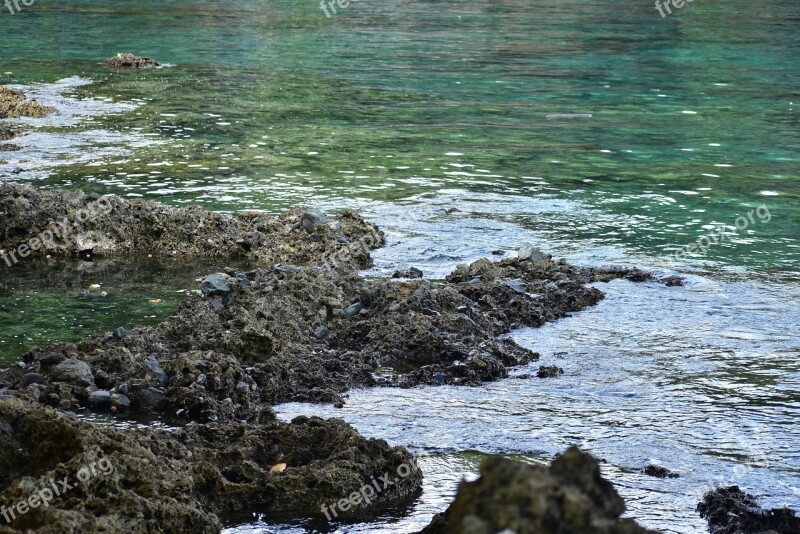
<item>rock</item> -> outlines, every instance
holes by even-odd
[[[50,373],[50,378],[55,382],[62,382],[75,383],[87,386],[94,384],[94,378],[90,366],[85,362],[73,359],[67,359],[55,366]]]
[[[91,202],[95,202],[101,198],[101,194],[94,192],[86,195],[86,199],[87,203]]]
[[[362,305],[359,301],[347,307],[344,311],[344,314],[349,320],[359,314],[362,309]]]
[[[130,407],[131,403],[130,399],[124,394],[120,393],[115,393],[111,395],[110,401],[112,405],[120,409],[127,409]]]
[[[419,279],[423,278],[424,274],[421,270],[413,267],[403,271],[396,271],[392,276],[392,278],[397,279]]]
[[[95,374],[95,383],[99,388],[104,389],[110,389],[113,387],[114,383],[113,379],[103,370],[98,370]]]
[[[42,105],[34,100],[26,100],[25,96],[22,92],[10,89],[4,86],[0,85],[0,119],[28,117],[33,118],[40,118],[56,112],[54,108]]]
[[[250,385],[245,382],[242,381],[238,382],[236,386],[236,390],[240,393],[244,395],[248,394],[250,391]]]
[[[111,401],[112,395],[110,391],[106,390],[99,390],[94,392],[89,395],[89,404],[93,407],[98,409],[105,408],[111,405]]]
[[[135,406],[140,412],[147,413],[155,413],[153,414],[163,413],[167,406],[167,399],[165,394],[161,389],[151,388],[142,389],[136,392],[134,398],[135,402]]]
[[[537,377],[542,378],[554,378],[560,376],[564,374],[564,370],[556,366],[540,366],[540,367],[537,373]]]
[[[726,488],[720,487],[706,493],[697,507],[700,516],[708,520],[710,534],[797,534],[800,530],[800,520],[795,511],[787,508],[765,510],[760,507],[754,497],[745,493],[737,486],[731,486]]]
[[[455,500],[445,512],[436,516],[431,524],[423,530],[423,534],[467,534],[511,532],[519,534],[558,533],[603,534],[646,534],[650,532],[631,519],[620,519],[626,506],[611,483],[602,478],[597,460],[575,448],[571,448],[548,467],[519,463],[500,457],[488,457],[481,465],[478,481],[461,483]]]
[[[21,389],[24,389],[33,384],[46,384],[46,378],[42,374],[36,373],[26,373],[22,378],[19,383],[17,387]]]
[[[528,260],[532,261],[533,263],[537,263],[543,261],[548,260],[549,256],[546,255],[540,250],[529,243],[524,243],[518,252],[518,259],[523,261]]]
[[[215,299],[211,302],[210,306],[213,311],[217,313],[221,312],[224,308],[225,307],[223,302],[219,299]]]
[[[55,352],[44,355],[39,361],[39,362],[42,367],[48,367],[56,365],[66,360],[66,356],[60,352]]]
[[[169,377],[160,364],[154,357],[145,358],[144,364],[147,369],[147,375],[156,379],[160,386],[165,387],[169,384]]]
[[[204,387],[207,383],[207,377],[206,375],[202,373],[198,375],[196,379],[196,383]]]
[[[106,66],[119,69],[144,69],[157,67],[161,65],[154,60],[148,57],[144,57],[136,56],[130,53],[118,53],[116,56],[105,61]]]
[[[323,325],[315,329],[313,334],[316,339],[321,340],[325,338],[328,334],[329,332],[329,328]]]
[[[231,293],[231,288],[228,282],[229,277],[223,273],[218,273],[205,277],[201,283],[201,291],[205,297],[216,296],[226,297]]]
[[[130,337],[130,333],[123,327],[118,327],[114,332],[114,336],[117,338],[124,340],[129,338]]]
[[[527,292],[527,284],[523,280],[519,279],[515,279],[507,282],[506,281],[506,285],[516,292],[519,293],[523,293]]]
[[[312,208],[306,211],[303,215],[301,221],[302,226],[310,233],[313,233],[318,225],[324,224],[328,224],[328,218],[324,213],[317,209]]]
[[[680,475],[672,472],[668,469],[660,466],[652,465],[648,465],[641,471],[646,475],[658,478],[678,478]]]

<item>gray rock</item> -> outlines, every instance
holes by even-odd
[[[349,319],[354,317],[361,311],[363,306],[360,302],[356,302],[345,309],[344,312],[345,316]]]
[[[419,269],[412,267],[408,269],[403,271],[396,271],[391,277],[396,279],[398,278],[419,279],[423,278],[423,272]]]
[[[53,352],[40,359],[40,365],[43,367],[48,367],[56,365],[66,360],[66,356],[60,352]]]
[[[95,382],[98,387],[102,389],[112,389],[114,382],[112,378],[103,370],[98,370],[95,374]]]
[[[231,291],[228,281],[229,277],[223,273],[218,273],[206,277],[201,283],[201,291],[205,297],[214,296],[218,296],[225,297],[229,295]]]
[[[217,313],[221,312],[224,308],[225,307],[221,299],[214,299],[210,305],[211,309],[215,312]]]
[[[24,389],[33,384],[45,384],[46,380],[44,376],[38,373],[28,373],[23,376],[18,386],[19,389]]]
[[[196,383],[202,386],[205,386],[207,382],[207,377],[206,375],[201,373],[201,374],[197,376],[196,381]]]
[[[328,223],[328,218],[324,213],[317,209],[312,208],[306,211],[303,215],[301,221],[302,226],[311,234],[316,229],[317,225],[326,224]]]
[[[135,396],[136,403],[141,411],[148,412],[163,412],[166,408],[167,405],[165,393],[159,389],[155,388],[147,388],[138,391]]]
[[[169,383],[169,376],[163,369],[160,363],[152,356],[143,360],[147,370],[147,376],[150,377],[155,378],[162,387],[166,387]]]
[[[124,394],[116,393],[111,395],[110,401],[112,405],[118,408],[125,409],[129,408],[131,404],[130,399]]]
[[[67,359],[54,367],[51,373],[51,379],[56,382],[78,383],[88,386],[94,384],[94,378],[90,366],[85,362],[73,359]]]
[[[241,381],[237,383],[236,388],[237,391],[242,394],[248,394],[250,391],[250,387],[246,382],[242,381]]]
[[[527,284],[523,280],[519,279],[515,279],[507,282],[506,281],[506,285],[518,293],[525,293],[527,290]]]
[[[329,332],[329,328],[323,325],[319,327],[315,330],[313,334],[315,338],[320,340],[325,338],[328,334]]]
[[[130,335],[128,331],[123,327],[118,327],[114,332],[115,337],[122,339],[126,339],[131,336]]]
[[[540,250],[529,243],[524,243],[518,252],[518,258],[521,260],[529,260],[535,263],[549,259],[550,258]]]
[[[106,390],[99,390],[94,392],[89,395],[89,403],[92,407],[97,408],[103,408],[109,406],[111,403],[111,399],[112,395],[110,391]]]

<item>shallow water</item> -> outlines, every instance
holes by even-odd
[[[426,493],[408,510],[386,510],[379,521],[336,527],[342,532],[412,532],[445,507],[461,476],[475,476],[479,457],[463,451],[514,454],[527,461],[546,461],[569,444],[579,444],[608,461],[603,469],[629,501],[630,515],[666,532],[697,532],[705,528],[692,507],[711,482],[739,483],[770,505],[800,506],[797,412],[800,395],[800,196],[798,136],[800,5],[789,0],[696,2],[663,20],[650,4],[631,3],[447,0],[439,2],[362,1],[328,19],[312,0],[137,2],[39,0],[18,14],[0,13],[0,83],[21,86],[63,111],[59,116],[23,121],[30,134],[15,141],[23,150],[0,153],[0,179],[154,199],[177,205],[196,203],[227,213],[249,208],[276,212],[301,202],[333,210],[356,207],[388,233],[388,247],[375,252],[375,275],[412,265],[439,279],[459,264],[502,250],[508,256],[525,240],[581,265],[634,264],[666,273],[688,273],[690,284],[682,289],[621,282],[600,286],[609,296],[597,307],[537,330],[515,332],[515,338],[567,372],[559,380],[508,380],[478,388],[354,391],[344,409],[283,405],[282,414],[315,413],[344,417],[365,434],[388,439],[422,454]],[[32,345],[79,338],[123,325],[151,324],[166,317],[199,276],[222,266],[197,264],[178,271],[139,260],[126,262],[121,275],[99,264],[44,267],[31,262],[0,271],[0,365],[10,364]],[[116,73],[97,63],[122,50],[149,55],[172,66],[149,72]],[[751,210],[754,217],[735,236],[679,261],[670,254],[725,224],[730,229]],[[679,479],[649,479],[637,471],[650,461],[680,472]],[[235,532],[321,529],[319,524],[270,526],[255,520]],[[88,288],[97,282],[109,295],[100,298]]]

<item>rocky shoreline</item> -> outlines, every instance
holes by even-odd
[[[112,475],[94,478],[48,507],[29,507],[0,531],[148,531],[186,528],[218,533],[221,515],[254,508],[269,516],[296,517],[320,516],[323,505],[357,494],[365,484],[414,461],[407,449],[364,438],[339,419],[297,418],[289,424],[277,421],[271,405],[289,400],[344,404],[346,392],[355,387],[473,386],[507,377],[509,369],[538,360],[538,355],[502,336],[520,327],[537,327],[599,303],[604,293],[588,284],[618,279],[679,285],[677,277],[660,279],[637,269],[593,269],[576,267],[524,245],[517,258],[495,262],[485,259],[459,267],[443,280],[362,277],[358,271],[371,265],[370,250],[385,244],[382,232],[353,213],[332,217],[302,206],[277,217],[251,212],[230,217],[193,207],[177,209],[153,202],[80,192],[38,191],[27,184],[0,184],[0,255],[9,269],[21,262],[49,262],[58,257],[130,261],[149,256],[166,260],[209,257],[244,262],[252,267],[207,274],[199,283],[197,293],[179,305],[173,316],[156,326],[101,333],[77,343],[59,343],[29,351],[16,364],[0,372],[0,442],[9,453],[0,464],[0,504],[8,509],[26,500],[46,480],[63,478],[105,458],[115,467]],[[510,528],[518,532],[576,532],[647,532],[632,521],[619,519],[625,506],[590,457],[570,450],[547,470],[493,459],[484,464],[482,482],[465,485],[450,510],[436,519],[426,532],[492,532]],[[422,473],[397,478],[374,499],[354,507],[354,512],[381,502],[411,500],[420,490]],[[535,482],[544,490],[526,505],[537,513],[493,512],[495,501]],[[94,412],[101,420],[129,422],[158,419],[170,428],[116,427],[76,417]],[[542,376],[559,377],[558,369],[542,368]]]

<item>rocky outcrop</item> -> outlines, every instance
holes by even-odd
[[[130,53],[118,53],[117,55],[105,61],[105,65],[112,68],[121,69],[145,69],[158,67],[160,64],[151,58],[148,57],[136,56]]]
[[[33,118],[40,118],[55,112],[55,108],[41,105],[35,100],[27,100],[24,94],[20,91],[10,89],[4,86],[0,86],[0,119],[28,117]]]
[[[624,502],[610,482],[601,477],[598,462],[588,455],[573,447],[555,460],[550,467],[522,464],[500,457],[488,457],[480,467],[480,479],[473,482],[462,482],[455,500],[445,512],[435,517],[422,534],[492,534],[500,532],[512,532],[518,534],[644,534],[651,532],[638,525],[633,519],[620,519],[625,509]]]
[[[309,209],[300,207],[278,217],[272,217],[259,212],[248,212],[233,217],[206,211],[199,207],[174,208],[160,203],[141,200],[129,201],[112,195],[86,194],[80,192],[36,190],[32,186],[4,182],[0,187],[0,250],[9,258],[78,255],[82,258],[130,256],[148,254],[165,258],[237,258],[267,265],[280,263],[307,264],[321,264],[328,258],[336,257],[343,266],[366,267],[370,263],[369,250],[383,245],[383,234],[351,212],[336,218],[333,222],[310,226],[306,220]]]
[[[501,336],[521,326],[538,326],[597,303],[604,295],[597,289],[586,286],[598,273],[547,259],[536,262],[515,259],[494,263],[484,259],[458,269],[444,281],[367,279],[348,269],[285,265],[245,272],[218,273],[207,277],[199,284],[205,297],[192,298],[180,305],[174,316],[158,326],[127,331],[120,329],[74,344],[64,343],[30,351],[18,364],[0,373],[0,392],[64,409],[111,408],[90,401],[91,394],[98,390],[127,397],[132,411],[145,415],[162,414],[181,420],[212,421],[256,419],[274,403],[289,401],[344,403],[342,394],[354,386],[476,385],[508,376],[508,369],[538,359],[538,355]],[[44,378],[33,382],[24,377],[33,374]]]
[[[766,510],[761,508],[754,497],[745,493],[737,486],[725,487],[720,487],[706,493],[702,502],[698,505],[697,510],[703,518],[708,520],[710,534],[795,534],[800,532],[800,519],[793,510],[787,508]]]
[[[0,400],[0,447],[4,451],[0,465],[0,507],[10,520],[0,519],[0,532],[220,532],[220,515],[243,510],[253,510],[266,515],[320,516],[322,506],[353,494],[373,479],[398,470],[399,466],[413,464],[413,459],[405,449],[389,447],[384,441],[364,438],[342,421],[300,417],[288,424],[269,419],[258,424],[191,425],[176,429],[118,428],[91,424],[48,408],[12,400]],[[392,476],[393,484],[371,498],[372,504],[411,497],[420,487],[421,474],[417,469],[403,477]],[[41,500],[49,498],[49,506],[43,506]]]

